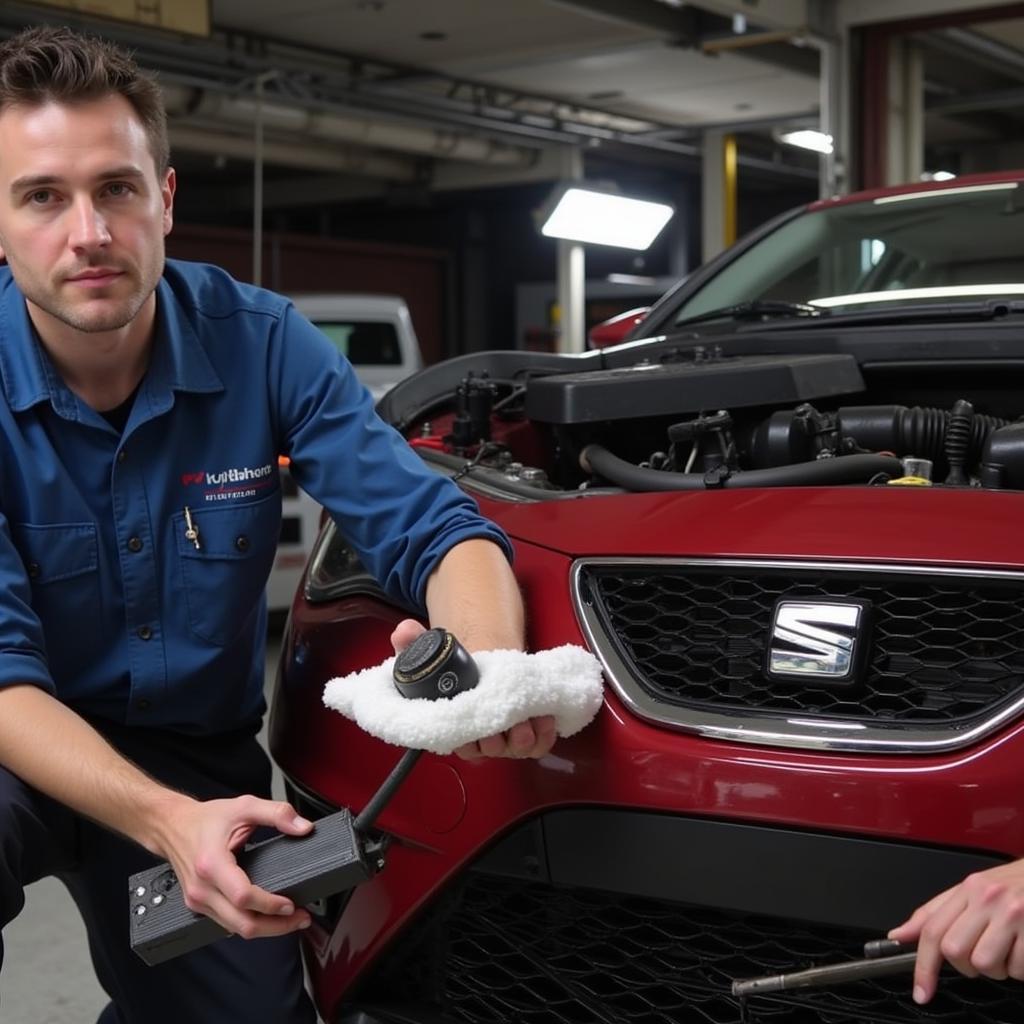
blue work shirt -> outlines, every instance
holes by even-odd
[[[509,550],[507,539],[452,482],[427,469],[401,437],[374,414],[372,398],[332,344],[279,295],[238,283],[218,268],[169,260],[157,289],[157,322],[150,360],[122,434],[68,389],[40,344],[8,267],[0,270],[0,687],[27,682],[48,689],[80,713],[137,726],[158,726],[193,733],[214,733],[251,724],[263,713],[265,586],[274,558],[282,518],[278,455],[288,455],[296,482],[326,507],[365,565],[395,599],[421,606],[428,576],[451,546],[470,537],[488,537]],[[198,534],[198,546],[189,536],[186,509]]]

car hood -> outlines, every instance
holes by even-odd
[[[570,557],[721,557],[846,559],[1016,568],[1024,564],[1018,540],[1024,497],[1021,493],[953,490],[925,487],[883,486],[854,488],[804,487],[697,492],[623,494],[516,504],[483,500],[481,505],[517,542],[555,550]]]

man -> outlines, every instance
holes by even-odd
[[[0,47],[0,249],[8,264],[0,276],[0,927],[21,910],[24,885],[49,873],[65,879],[85,919],[96,971],[112,1001],[99,1020],[124,1024],[234,1020],[295,1024],[315,1019],[302,985],[296,933],[310,922],[306,911],[251,884],[231,854],[260,826],[299,836],[311,827],[286,804],[269,800],[269,764],[254,740],[262,713],[264,592],[281,518],[276,456],[287,453],[299,483],[328,508],[367,566],[388,590],[452,630],[470,650],[523,645],[522,607],[507,561],[508,542],[451,483],[425,470],[401,439],[373,415],[372,400],[331,345],[280,297],[236,283],[214,267],[164,262],[175,188],[159,91],[121,50],[61,28],[25,31]],[[191,908],[212,917],[236,936],[155,968],[146,968],[128,949],[127,875],[160,859],[171,860]],[[554,741],[552,720],[540,718],[461,751],[466,756],[542,756]],[[392,638],[399,648],[421,627],[406,621]]]

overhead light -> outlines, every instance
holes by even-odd
[[[953,172],[942,170],[921,173],[921,181],[946,181],[954,179],[956,176]]]
[[[602,191],[587,187],[561,185],[552,195],[538,217],[544,220],[540,230],[545,236],[643,251],[648,248],[674,213],[673,207],[668,204],[630,198],[611,191]],[[550,208],[550,212],[545,218],[544,213]]]
[[[641,275],[621,273],[609,273],[606,277],[606,281],[613,284],[618,284],[631,286],[656,287],[657,283],[657,279],[647,275]]]
[[[824,154],[831,154],[833,150],[833,139],[831,135],[812,129],[802,129],[780,133],[777,136],[780,141],[784,143]]]

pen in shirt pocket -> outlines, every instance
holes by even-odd
[[[186,539],[192,542],[198,551],[201,546],[199,531],[193,520],[189,506],[185,505],[183,509],[186,527],[185,532]]]

